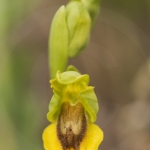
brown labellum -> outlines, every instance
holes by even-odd
[[[58,119],[57,126],[57,134],[60,141],[62,145],[63,149],[64,150],[68,150],[72,148],[75,150],[79,150],[79,146],[85,134],[86,129],[87,127],[87,123],[86,118],[84,113],[84,109],[81,103],[76,104],[75,106],[72,106],[68,103],[66,102],[62,104],[62,107],[60,115]]]

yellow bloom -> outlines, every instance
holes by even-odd
[[[54,94],[51,100],[49,107],[49,111],[47,115],[48,120],[53,123],[47,127],[44,131],[43,136],[44,146],[45,150],[97,150],[99,145],[103,139],[103,133],[101,129],[93,123],[96,119],[96,114],[98,111],[98,105],[96,96],[94,92],[94,88],[88,85],[89,79],[89,75],[80,75],[79,73],[72,71],[68,71],[63,73],[57,72],[56,78],[50,81],[53,89]]]

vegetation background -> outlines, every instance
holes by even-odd
[[[105,136],[104,140],[99,149],[104,150],[150,150],[150,49],[150,0],[101,0],[101,11],[92,33],[89,44],[85,51],[81,53],[78,57],[70,60],[69,63],[74,65],[83,73],[89,74],[91,80],[90,85],[95,86],[96,93],[99,100],[100,110],[98,116],[97,124],[101,127],[104,132]],[[48,111],[48,106],[52,93],[49,86],[48,63],[47,53],[48,49],[49,28],[53,17],[56,11],[60,6],[68,3],[68,0],[28,0],[24,1],[16,0],[0,0],[0,121],[0,149],[5,150],[43,150],[42,139],[42,133],[44,129],[49,123],[46,118],[46,114]]]

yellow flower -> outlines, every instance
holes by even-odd
[[[47,127],[44,131],[43,136],[44,146],[45,150],[96,150],[103,139],[103,133],[101,129],[93,123],[96,119],[96,114],[98,111],[98,105],[96,96],[94,92],[93,87],[88,86],[89,79],[89,75],[80,75],[79,73],[72,71],[68,71],[63,73],[57,72],[56,78],[50,81],[53,89],[54,94],[51,100],[49,107],[49,111],[47,115],[48,120],[53,123]]]

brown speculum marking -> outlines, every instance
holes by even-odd
[[[87,123],[86,118],[84,113],[84,109],[81,103],[76,104],[75,106],[72,106],[68,103],[66,102],[62,104],[62,107],[60,115],[58,119],[57,126],[57,133],[58,137],[61,142],[63,149],[64,150],[70,150],[68,149],[73,148],[75,150],[79,150],[79,145],[83,138],[87,127]]]

